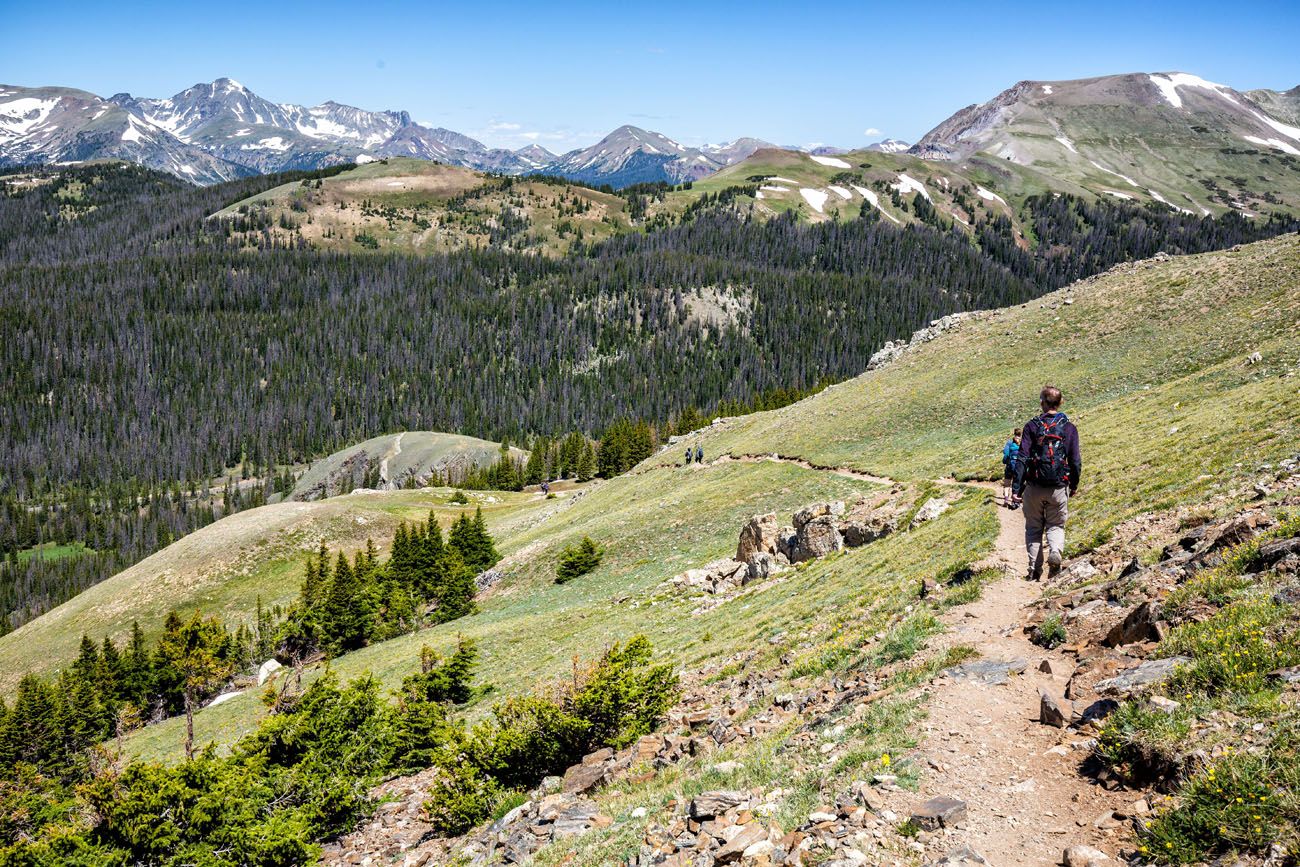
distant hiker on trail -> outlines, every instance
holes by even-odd
[[[1061,411],[1062,393],[1056,386],[1046,385],[1040,393],[1041,415],[1028,422],[1024,427],[1015,462],[1013,502],[1024,502],[1025,536],[1029,563],[1027,580],[1039,580],[1042,574],[1044,534],[1046,538],[1049,579],[1059,574],[1065,543],[1065,527],[1068,515],[1068,500],[1077,490],[1081,473],[1081,455],[1077,429]]]
[[[550,494],[550,488],[549,481],[544,481],[541,485],[541,491],[544,496]]]
[[[693,453],[692,448],[688,445],[685,451],[685,464],[688,465],[691,463]]]
[[[704,455],[702,445],[697,445],[695,452],[695,460],[697,464],[703,463]]]
[[[1012,437],[1004,444],[1003,456],[1004,474],[1002,482],[1002,491],[1003,505],[1013,509],[1017,508],[1011,493],[1014,483],[1015,472],[1014,467],[1016,458],[1019,451],[1022,429],[1018,427],[1013,430]]]

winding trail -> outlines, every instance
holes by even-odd
[[[997,483],[940,479],[938,484],[976,487],[989,492],[989,508],[996,509],[1000,527],[990,562],[1002,567],[1002,579],[986,584],[979,601],[952,609],[941,617],[948,630],[935,642],[938,652],[955,645],[975,646],[984,661],[1025,661],[1025,671],[1000,685],[943,676],[930,686],[927,704],[930,714],[917,750],[918,761],[926,766],[917,795],[906,794],[890,804],[901,815],[928,798],[948,795],[968,802],[968,817],[964,825],[936,844],[936,857],[955,846],[969,845],[996,867],[1044,867],[1061,864],[1063,850],[1073,845],[1088,844],[1114,857],[1130,836],[1118,822],[1102,820],[1136,800],[1139,793],[1108,792],[1079,771],[1091,750],[1086,735],[1044,725],[1038,720],[1041,691],[1060,699],[1076,664],[1059,650],[1048,651],[1031,643],[1022,628],[1044,585],[1023,580],[1027,564],[1022,513],[1001,506]],[[886,485],[896,485],[895,480],[845,467],[819,466],[803,459],[777,455],[727,455],[715,459],[709,465],[771,461]],[[1039,670],[1045,660],[1051,671]]]
[[[405,432],[399,432],[390,448],[381,460],[379,469],[380,481],[387,489],[394,489],[390,479],[389,468],[389,461],[401,454],[401,442]]]

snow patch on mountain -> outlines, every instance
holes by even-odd
[[[1112,170],[1093,160],[1089,160],[1090,164],[1096,168],[1106,173],[1120,178],[1124,180],[1133,187],[1141,188],[1139,184],[1131,178],[1120,173]]]
[[[31,97],[25,97],[0,104],[0,136],[7,138],[15,138],[27,134],[44,123],[59,102],[59,98],[42,99]]]
[[[826,202],[830,195],[822,190],[807,188],[800,188],[800,194],[815,211],[819,213],[824,213],[824,207]]]
[[[841,159],[834,157],[815,155],[810,155],[810,159],[824,166],[846,169],[852,168],[849,163]]]
[[[852,195],[850,190],[840,186],[832,185],[827,188],[845,200],[849,200]]]
[[[1208,81],[1198,76],[1186,73],[1174,73],[1167,75],[1161,75],[1153,74],[1148,76],[1150,81],[1158,88],[1166,101],[1175,108],[1183,108],[1182,98],[1178,92],[1178,87],[1190,87],[1208,90],[1222,97],[1235,104],[1239,104],[1231,94],[1226,86]]]
[[[1252,111],[1251,113],[1262,122],[1266,124],[1278,132],[1296,140],[1300,140],[1300,128],[1284,124],[1258,112]]]
[[[1271,138],[1265,139],[1260,137],[1249,135],[1244,135],[1244,140],[1258,145],[1275,148],[1291,155],[1300,156],[1300,149],[1278,138]]]
[[[931,197],[923,183],[907,174],[903,173],[898,175],[898,181],[890,186],[901,194],[906,194],[914,192],[920,194],[928,201],[932,201]]]
[[[856,185],[852,185],[854,190],[858,192],[861,196],[882,214],[896,224],[901,226],[901,221],[883,209],[875,192],[869,189]]]
[[[1055,140],[1062,144],[1070,153],[1079,154],[1073,142],[1068,138],[1064,136],[1057,136]]]
[[[1155,189],[1149,189],[1148,191],[1154,200],[1170,207],[1185,214],[1191,214],[1191,211],[1174,204],[1166,199]]]
[[[976,191],[978,196],[987,201],[998,201],[1004,205],[1008,204],[1001,196],[986,189],[981,186],[977,186]]]

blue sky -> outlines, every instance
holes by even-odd
[[[416,120],[459,130],[495,146],[519,147],[534,141],[556,151],[589,144],[623,122],[654,129],[691,145],[755,135],[779,144],[860,146],[886,135],[914,140],[961,106],[986,100],[1019,79],[1055,80],[1129,71],[1185,70],[1239,89],[1300,85],[1300,2],[1095,2],[1073,5],[1022,2],[830,3],[621,2],[573,3],[312,2],[130,3],[0,0],[0,83],[75,86],[107,96],[120,91],[165,97],[197,82],[228,75],[273,101],[313,104],[330,99],[371,109],[405,108]]]

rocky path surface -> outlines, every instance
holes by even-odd
[[[969,807],[964,829],[955,828],[954,841],[968,845],[998,867],[1060,864],[1063,850],[1078,844],[1091,845],[1113,856],[1127,837],[1111,814],[1138,796],[1107,791],[1080,773],[1080,764],[1088,755],[1091,742],[1081,734],[1039,722],[1040,691],[1060,699],[1075,664],[1061,651],[1048,651],[1031,643],[1021,629],[1029,607],[1040,595],[1041,585],[1024,580],[1025,562],[1022,513],[1004,508],[995,492],[991,507],[998,510],[1000,529],[993,558],[1003,567],[1003,578],[986,586],[979,601],[949,611],[943,618],[949,628],[940,645],[968,645],[978,648],[983,662],[1013,662],[1003,684],[998,674],[958,678],[947,675],[934,683],[929,702],[930,717],[918,751],[929,766],[920,783],[920,799],[947,796],[965,801]],[[994,492],[994,484],[979,485]]]

